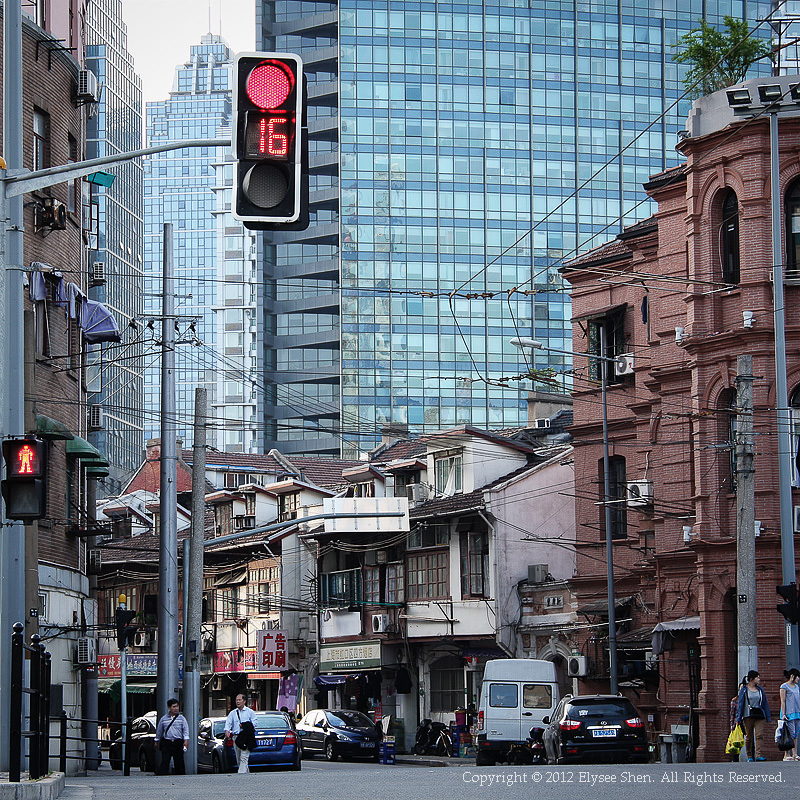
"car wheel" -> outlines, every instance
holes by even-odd
[[[301,753],[298,751],[294,762],[290,768],[293,771],[301,771]]]
[[[223,772],[219,758],[215,753],[212,759],[212,772],[215,774],[219,774]]]
[[[149,766],[147,756],[144,750],[140,750],[139,753],[138,760],[139,768],[141,772],[145,772],[149,770]]]
[[[330,762],[336,761],[338,755],[336,751],[334,743],[332,739],[329,739],[326,743],[325,747],[325,751],[326,759]]]

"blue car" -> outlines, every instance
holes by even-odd
[[[249,768],[272,767],[282,766],[294,770],[300,770],[302,754],[300,742],[293,722],[288,715],[275,711],[271,712],[257,712],[255,725],[257,746],[249,755]],[[201,719],[198,730],[198,769],[205,769],[216,773],[237,771],[236,757],[232,740],[226,740],[224,735],[225,717]]]

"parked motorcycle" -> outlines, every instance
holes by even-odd
[[[423,719],[418,726],[415,737],[414,753],[418,755],[429,755],[452,756],[452,743],[447,725],[440,722],[435,722],[430,719]]]
[[[531,727],[528,738],[523,742],[512,745],[508,753],[507,764],[520,766],[546,764],[547,762],[543,739],[544,729],[539,727]]]

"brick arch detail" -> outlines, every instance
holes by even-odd
[[[746,199],[745,185],[738,170],[721,164],[719,169],[709,173],[697,194],[697,198],[691,213],[698,214],[702,218],[707,220],[711,216],[713,204],[717,201],[719,194],[724,191],[730,189],[734,191],[740,204]]]
[[[796,393],[800,393],[800,364],[792,367],[787,370],[787,389],[788,399],[791,404],[791,397]],[[777,406],[776,389],[776,382],[774,378],[768,383],[768,405],[773,408]]]
[[[731,373],[727,367],[718,369],[711,378],[707,381],[705,389],[700,398],[701,404],[701,408],[716,408],[719,397],[725,391],[734,387],[730,379]]]

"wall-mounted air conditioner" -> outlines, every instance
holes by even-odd
[[[102,430],[104,427],[104,416],[102,404],[92,404],[88,406],[87,413],[87,424],[90,431]]]
[[[547,429],[551,427],[551,422],[549,418],[536,418],[534,420],[533,427],[537,429]]]
[[[106,263],[103,261],[97,261],[92,264],[90,268],[90,283],[92,287],[103,285],[106,283]]]
[[[38,229],[50,228],[52,230],[62,230],[66,229],[67,221],[67,210],[64,203],[54,198],[45,198],[36,208],[36,224]]]
[[[90,70],[86,69],[79,70],[78,78],[77,97],[79,100],[95,102],[99,101],[100,91],[98,80],[96,75]]]
[[[568,675],[570,677],[584,677],[587,673],[587,656],[573,655],[567,659]]]
[[[390,623],[390,618],[388,614],[372,614],[372,633],[385,633],[388,631]]]
[[[97,642],[95,638],[80,637],[77,642],[76,663],[80,665],[92,665],[97,663]]]
[[[133,646],[143,648],[150,647],[152,640],[151,633],[148,631],[137,631],[134,635]]]
[[[415,483],[406,485],[407,497],[410,503],[418,504],[424,502],[428,499],[428,487],[426,484]]]
[[[546,581],[549,570],[548,564],[534,564],[532,565],[528,565],[528,582],[536,584],[543,583]]]
[[[636,480],[627,482],[627,505],[633,507],[638,507],[652,505],[653,501],[653,483],[649,480]]]
[[[632,375],[634,371],[634,354],[631,353],[617,355],[614,362],[614,370],[617,377]]]

